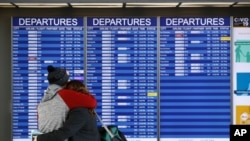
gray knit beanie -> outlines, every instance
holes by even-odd
[[[47,77],[49,84],[56,84],[60,86],[64,86],[69,80],[69,75],[66,70],[67,69],[58,68],[54,67],[51,65],[50,65],[47,67],[48,75]]]

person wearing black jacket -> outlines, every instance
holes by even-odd
[[[51,132],[39,135],[36,137],[35,137],[34,141],[63,141],[66,139],[68,139],[68,141],[100,141],[100,138],[96,122],[96,117],[92,114],[89,111],[89,109],[82,107],[78,107],[80,108],[76,108],[69,111],[68,116],[64,125],[60,128]]]

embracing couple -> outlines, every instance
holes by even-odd
[[[69,80],[69,74],[66,69],[61,68],[57,68],[50,65],[47,67],[48,73],[47,80],[48,78],[49,85],[41,101],[38,106],[38,125],[39,131],[44,134],[38,135],[33,137],[33,141],[100,141],[99,132],[98,132],[96,116],[94,110],[97,106],[97,102],[94,96],[92,96],[86,87],[81,81],[77,80]]]

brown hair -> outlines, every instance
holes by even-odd
[[[70,81],[66,84],[64,88],[66,89],[70,89],[75,91],[80,92],[84,94],[90,94],[90,93],[83,83],[79,80],[72,80]]]
[[[89,91],[83,83],[79,80],[72,80],[68,82],[64,87],[64,89],[68,89],[73,90],[79,92],[83,94],[91,95]],[[93,115],[95,115],[95,113],[94,109],[89,109],[89,112]]]

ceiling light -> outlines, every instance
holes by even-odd
[[[234,7],[250,7],[250,2],[237,2],[238,3],[232,6]]]
[[[73,8],[120,8],[124,5],[122,3],[70,3]]]
[[[132,8],[145,7],[143,8],[147,7],[149,8],[153,7],[151,8],[156,7],[175,7],[179,4],[177,3],[126,3],[126,7],[129,8],[131,8],[134,7]]]
[[[182,4],[178,7],[231,7],[229,6],[233,4],[233,2],[204,2],[194,3],[196,2],[189,3],[185,2],[187,3],[180,3]]]
[[[13,3],[16,5],[20,8],[57,8],[68,7],[68,4],[66,3]]]
[[[0,7],[3,8],[14,8],[15,6],[10,3],[0,3]]]

